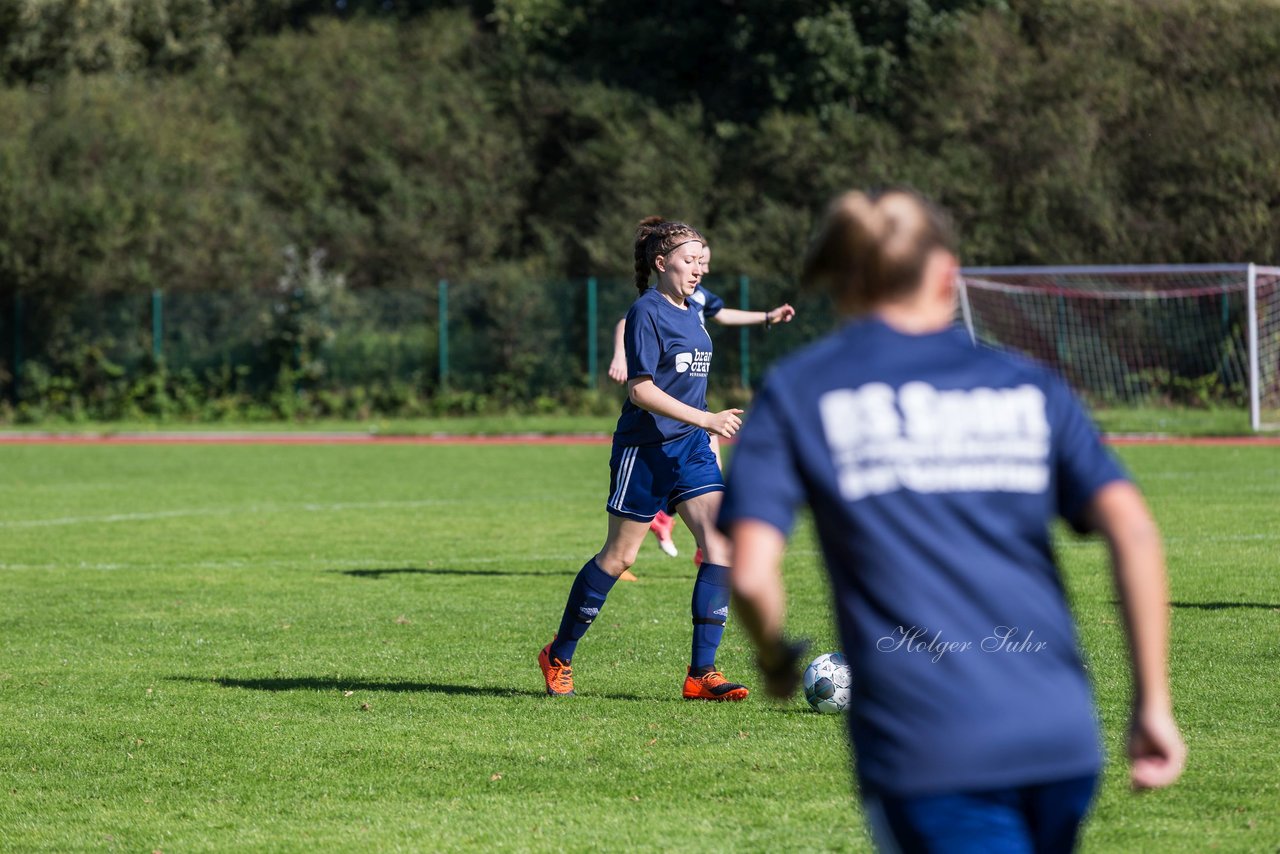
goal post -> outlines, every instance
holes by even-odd
[[[1280,429],[1280,268],[1248,264],[1200,264],[1186,265],[1015,267],[964,267],[959,280],[959,316],[976,340],[1024,353],[1057,369],[1095,408],[1156,412],[1183,409],[1247,411],[1252,430]]]

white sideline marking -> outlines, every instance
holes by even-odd
[[[1211,478],[1221,480],[1236,479],[1236,474],[1229,472],[1177,471],[1147,472],[1134,480],[1139,483],[1144,481],[1176,479],[1207,479]],[[1250,474],[1274,476],[1278,470],[1266,468],[1253,468]]]
[[[1280,539],[1280,534],[1270,533],[1259,533],[1255,534],[1217,535],[1200,537],[1175,535],[1163,537],[1165,542],[1184,543],[1211,542],[1235,542],[1258,541],[1268,541]]]
[[[319,567],[331,570],[354,568],[391,572],[417,562],[411,559],[388,562],[387,558],[367,559],[316,559],[301,560],[252,560],[198,561],[191,563],[95,563],[85,562],[29,564],[0,562],[0,570],[61,569],[81,569],[101,571],[162,568],[170,569],[307,568]],[[444,562],[445,567],[451,568],[460,565],[470,565],[542,561],[573,562],[582,563],[582,551],[569,554],[510,555],[452,559]],[[429,570],[443,568],[429,565],[416,568]]]
[[[359,502],[343,502],[326,504],[306,503],[291,505],[272,505],[229,508],[202,508],[93,516],[77,516],[27,520],[0,520],[0,528],[28,528],[85,524],[103,524],[188,517],[206,517],[302,511],[309,512],[337,512],[346,510],[425,507],[464,503],[456,500],[426,500]]]
[[[46,570],[75,569],[102,571],[161,568],[210,569],[267,568],[309,568],[318,567],[331,570],[347,568],[386,571],[404,568],[406,563],[413,563],[413,567],[427,570],[469,565],[509,564],[551,561],[571,565],[581,565],[584,551],[570,553],[506,555],[451,559],[443,562],[443,567],[433,567],[434,561],[419,567],[416,560],[390,561],[384,557],[363,559],[252,560],[199,561],[192,563],[95,563],[85,562],[29,564],[0,562],[0,571],[42,569]],[[817,549],[789,550],[789,556],[817,556]],[[661,576],[657,580],[687,583],[684,577]]]
[[[1274,533],[1258,533],[1254,534],[1217,535],[1195,536],[1171,535],[1162,536],[1163,543],[1184,544],[1263,541],[1271,541],[1280,539],[1280,534]],[[1055,547],[1078,548],[1102,547],[1106,544],[1102,539],[1093,537],[1083,538],[1070,538],[1062,537],[1055,542]]]
[[[167,511],[145,513],[115,514],[104,516],[61,517],[48,519],[26,520],[0,520],[0,528],[27,528],[84,524],[111,523],[133,521],[142,521],[180,517],[230,515],[235,511],[215,508],[201,511],[191,510]]]

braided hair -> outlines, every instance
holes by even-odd
[[[659,216],[650,216],[641,220],[637,228],[635,240],[635,285],[642,295],[647,288],[650,271],[655,269],[655,259],[659,256],[665,256],[679,246],[690,241],[697,241],[705,244],[705,239],[696,229],[682,222],[668,221]]]

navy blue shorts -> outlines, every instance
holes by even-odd
[[[969,854],[1067,854],[1072,851],[1096,789],[1096,775],[1055,782],[978,791],[908,797],[863,792],[863,804],[877,849],[884,851],[917,852],[943,851]]]
[[[607,511],[614,515],[640,522],[650,522],[661,509],[672,514],[680,502],[702,494],[724,491],[724,481],[706,432],[699,429],[662,445],[644,446],[620,446],[615,442],[610,460],[611,476]]]

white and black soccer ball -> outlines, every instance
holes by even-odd
[[[838,713],[847,710],[852,701],[851,680],[851,670],[844,655],[839,652],[831,652],[819,656],[810,663],[803,674],[803,683],[805,698],[814,710],[821,713]]]

